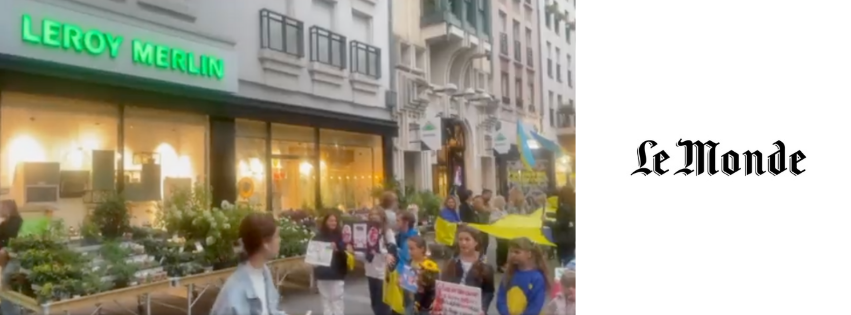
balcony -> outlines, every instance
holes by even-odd
[[[317,62],[341,69],[346,69],[346,37],[323,28],[316,26],[310,27],[310,62]]]
[[[433,42],[444,41],[448,39],[462,39],[468,34],[475,36],[479,39],[484,40],[489,40],[488,25],[479,20],[488,19],[477,17],[480,1],[454,0],[422,0],[420,23],[423,33],[424,38],[429,42]]]
[[[299,21],[269,10],[264,9],[260,11],[261,35],[261,49],[267,49],[297,57],[304,57],[303,23]]]
[[[501,55],[505,56],[509,56],[508,49],[508,38],[506,33],[501,33],[500,36],[500,51]]]
[[[527,59],[527,66],[530,68],[534,68],[534,58],[533,51],[531,47],[527,47],[526,51]]]
[[[572,106],[560,106],[557,112],[557,117],[556,121],[557,125],[557,134],[560,136],[564,136],[575,135],[576,131],[575,119],[576,117],[575,112],[575,108]]]
[[[522,55],[521,49],[521,45],[520,41],[516,40],[514,42],[514,58],[515,62],[519,63],[523,63],[522,62],[521,54]]]
[[[380,62],[381,58],[381,51],[379,48],[357,41],[350,41],[350,57],[351,71],[354,73],[359,73],[377,79],[381,77],[381,66]]]

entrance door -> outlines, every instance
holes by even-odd
[[[270,162],[272,186],[270,200],[272,210],[277,213],[282,210],[305,209],[315,209],[315,183],[317,175],[317,170],[314,166],[311,159],[306,157],[289,155],[272,155]]]

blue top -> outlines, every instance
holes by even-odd
[[[404,266],[409,263],[410,259],[410,254],[407,242],[408,238],[409,238],[418,234],[417,230],[413,228],[409,228],[407,232],[401,232],[396,235],[397,257],[396,270],[401,274],[404,270]]]
[[[497,293],[497,310],[500,315],[537,315],[541,314],[543,308],[547,297],[545,275],[539,270],[535,269],[526,271],[518,270],[515,272],[508,285],[501,284]]]
[[[457,210],[447,208],[443,208],[440,213],[440,218],[444,219],[450,223],[457,223],[461,221],[460,216]]]
[[[249,271],[252,267],[246,263],[241,263],[227,280],[220,291],[209,314],[214,315],[255,314],[261,314],[262,307],[262,303],[258,295],[261,292],[255,292],[252,282]],[[268,308],[268,314],[273,315],[281,315],[286,313],[278,309],[279,305],[279,293],[268,267],[264,266],[263,272],[265,281],[266,304]]]

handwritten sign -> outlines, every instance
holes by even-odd
[[[305,263],[316,266],[321,266],[330,267],[333,256],[333,246],[331,242],[309,241],[305,256]]]
[[[481,288],[468,286],[441,281],[436,281],[436,291],[435,300],[433,303],[433,312],[444,315],[482,315],[482,310],[481,306],[482,300]]]

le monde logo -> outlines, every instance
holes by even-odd
[[[684,148],[685,158],[684,167],[675,172],[674,175],[680,174],[687,175],[693,174],[700,175],[707,173],[711,175],[716,175],[719,171],[729,176],[741,171],[744,163],[744,176],[753,174],[761,175],[767,172],[776,176],[788,170],[793,175],[799,175],[806,170],[799,168],[800,162],[807,157],[799,150],[789,155],[788,169],[785,162],[786,152],[784,143],[778,140],[772,144],[778,149],[765,158],[765,165],[763,161],[763,154],[759,151],[746,151],[740,154],[732,150],[721,155],[721,164],[716,163],[716,147],[720,144],[712,141],[688,141],[680,139],[676,146]],[[653,173],[660,176],[670,171],[661,165],[670,157],[666,151],[662,150],[653,155],[652,169],[646,167],[648,161],[647,150],[657,146],[657,142],[650,140],[646,140],[638,147],[637,152],[639,168],[630,175],[640,174],[647,175]],[[767,165],[767,169],[763,167]]]

